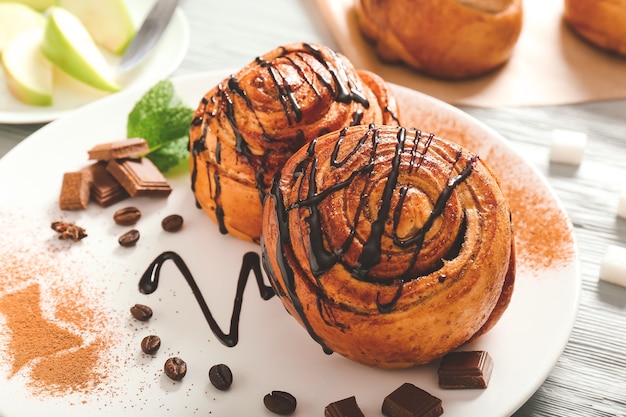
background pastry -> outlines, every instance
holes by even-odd
[[[565,0],[564,18],[573,31],[589,42],[599,47],[609,51],[623,55],[626,55],[626,0]]]
[[[219,224],[221,232],[258,242],[261,231],[262,201],[274,174],[295,151],[319,135],[350,125],[376,123],[397,124],[398,112],[395,99],[385,82],[375,74],[365,71],[357,71],[345,57],[322,45],[299,43],[279,47],[260,57],[207,92],[197,108],[190,130],[192,184],[198,204]]]
[[[457,145],[434,136],[398,127],[354,126],[318,138],[287,161],[266,199],[263,217],[262,256],[269,279],[286,308],[324,348],[368,365],[387,368],[401,368],[429,362],[491,328],[506,309],[513,289],[515,273],[513,237],[509,207],[492,171],[475,155]]]
[[[509,59],[521,31],[523,16],[521,0],[358,0],[356,10],[359,26],[364,36],[374,43],[378,55],[383,61],[397,62],[401,61],[420,71],[441,78],[459,79],[478,76],[501,66]]]

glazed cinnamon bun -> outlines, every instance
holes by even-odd
[[[360,363],[383,368],[402,368],[430,362],[489,329],[497,322],[509,303],[515,280],[515,258],[511,217],[507,201],[492,170],[477,156],[460,146],[430,134],[400,127],[371,125],[350,127],[320,137],[295,153],[276,177],[265,201],[261,243],[264,268],[277,294],[288,311],[325,350],[335,352]]]
[[[357,71],[345,57],[322,45],[299,43],[279,47],[258,58],[208,91],[197,107],[190,130],[192,185],[198,204],[218,223],[222,233],[228,233],[247,240],[258,242],[261,232],[262,201],[276,172],[294,152],[317,136],[351,125],[375,123],[397,124],[398,111],[395,99],[387,84],[375,74],[365,71]]]

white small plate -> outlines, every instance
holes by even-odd
[[[4,72],[0,69],[0,123],[13,124],[43,123],[56,119],[72,110],[110,94],[90,87],[74,79],[55,68],[54,73],[54,83],[53,105],[44,107],[27,105],[14,98],[7,89],[4,77]],[[149,56],[140,65],[128,72],[118,74],[118,80],[124,89],[140,85],[151,85],[169,76],[181,63],[188,49],[190,36],[188,22],[182,10],[178,8],[175,13],[169,25],[158,44]],[[130,13],[138,28],[149,9],[152,2],[137,0],[126,0]],[[116,67],[121,57],[102,51],[110,65]]]
[[[43,415],[50,417],[97,415],[271,416],[263,407],[263,396],[273,390],[288,391],[298,398],[297,416],[323,415],[326,404],[354,395],[365,416],[379,416],[383,398],[405,382],[410,382],[442,399],[446,417],[506,417],[523,404],[545,380],[567,343],[576,315],[581,283],[578,255],[569,220],[552,190],[538,172],[516,154],[502,136],[461,111],[425,95],[394,85],[404,123],[470,145],[499,175],[503,187],[510,196],[516,228],[518,272],[512,302],[494,329],[462,349],[488,351],[495,364],[489,387],[484,390],[442,390],[437,385],[437,363],[400,371],[374,369],[354,363],[336,354],[328,356],[286,312],[278,298],[262,301],[252,279],[245,290],[238,346],[227,348],[212,334],[185,280],[171,262],[165,263],[159,289],[149,296],[140,293],[136,284],[152,260],[163,251],[175,251],[186,261],[218,323],[226,330],[232,313],[236,283],[243,256],[247,251],[259,252],[259,246],[219,233],[218,226],[196,207],[188,172],[169,177],[174,190],[167,199],[135,198],[104,209],[92,203],[84,212],[63,212],[57,207],[62,174],[88,165],[87,150],[95,144],[124,137],[127,115],[145,90],[136,87],[83,107],[42,128],[11,150],[0,163],[0,358],[0,417]],[[87,390],[59,395],[39,394],[32,370],[57,356],[11,343],[16,325],[3,316],[2,299],[37,284],[42,291],[39,304],[48,322],[83,336],[85,348],[99,338],[107,341],[101,353],[104,381]],[[173,79],[176,91],[194,109],[205,93],[227,75],[220,72]],[[130,227],[116,226],[111,218],[115,210],[132,204],[144,213],[135,226],[142,236],[134,248],[121,248],[116,239]],[[86,228],[89,236],[78,243],[59,241],[49,225],[54,220],[72,221]],[[207,372],[212,364],[229,364],[235,379],[229,391],[218,391],[209,383]],[[188,373],[181,382],[173,382],[163,374],[163,365],[168,356],[179,356],[188,363]],[[140,352],[140,342],[148,333],[161,336],[162,348],[153,358]],[[161,219],[175,212],[185,217],[182,231],[169,234],[160,229]],[[149,305],[156,313],[149,322],[141,323],[130,317],[129,307],[136,303]],[[60,312],[75,311],[78,317],[94,317],[94,323],[79,326]],[[12,374],[14,351],[22,352],[20,368]],[[50,346],[46,338],[36,334],[32,345]],[[559,262],[548,262],[558,248],[563,257]],[[23,305],[24,314],[37,314],[36,309]],[[22,308],[10,317],[19,318]]]

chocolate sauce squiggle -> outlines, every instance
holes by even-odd
[[[259,255],[253,252],[249,252],[244,255],[237,283],[237,287],[231,319],[229,333],[225,334],[215,320],[192,274],[180,255],[171,251],[166,251],[156,257],[144,273],[139,282],[139,291],[149,295],[158,289],[161,267],[169,260],[173,261],[189,285],[199,305],[210,328],[217,338],[226,346],[233,347],[238,343],[239,335],[239,322],[243,299],[243,293],[251,272],[254,273],[261,298],[266,301],[275,295],[273,288],[264,284],[260,263]]]

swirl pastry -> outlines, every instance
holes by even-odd
[[[397,124],[397,104],[389,88],[381,78],[367,71],[357,71],[345,57],[322,45],[298,43],[277,48],[262,56],[218,84],[203,97],[195,113],[190,130],[192,185],[198,203],[219,225],[221,233],[229,233],[244,239],[258,242],[261,231],[262,201],[271,184],[272,177],[295,151],[319,135],[350,125],[376,123]]]
[[[504,64],[509,58],[521,32],[523,16],[521,0],[359,0],[356,6],[357,21],[364,36],[375,44],[378,56],[384,61],[395,62],[401,61],[418,70],[436,77],[452,79],[462,79],[481,75]]]
[[[611,52],[626,56],[626,0],[597,0],[593,1],[583,0],[565,0],[564,5],[564,17],[570,28],[581,37],[590,43],[598,47]]]
[[[265,202],[261,244],[264,267],[275,290],[286,308],[326,350],[336,352],[352,360],[376,367],[401,368],[429,362],[491,328],[509,304],[515,277],[513,238],[509,206],[491,169],[475,155],[457,145],[434,136],[403,128],[371,125],[351,127],[327,134],[313,141],[290,158],[276,178]]]

